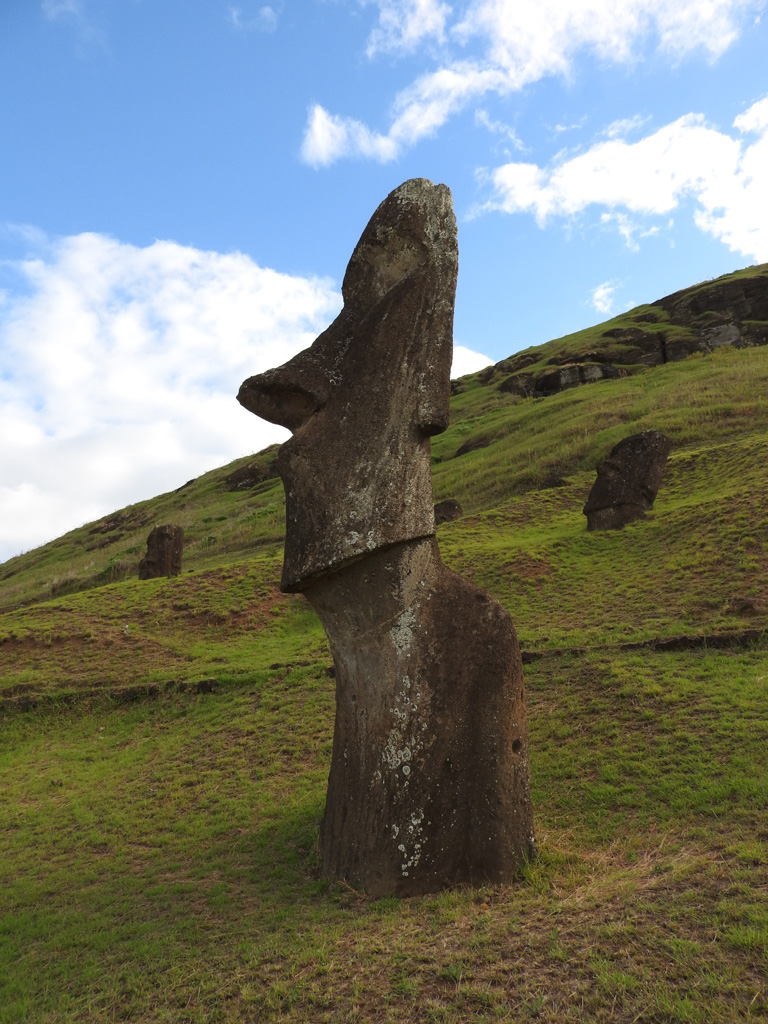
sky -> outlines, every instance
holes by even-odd
[[[402,181],[421,176],[451,187],[459,228],[460,269],[456,303],[454,377],[695,283],[768,258],[768,0],[259,0],[0,0],[0,562],[128,504],[174,489],[189,479],[288,436],[241,409],[234,397],[243,378],[281,363],[314,340],[340,310],[340,282],[353,247],[377,204]]]

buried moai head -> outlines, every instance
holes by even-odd
[[[294,435],[280,450],[277,467],[285,485],[287,529],[282,589],[299,591],[313,579],[382,547],[434,534],[429,437],[448,427],[454,294],[458,267],[457,234],[449,188],[416,178],[395,189],[374,212],[351,257],[342,285],[343,309],[331,326],[307,349],[282,366],[245,380],[237,397],[243,406],[256,415],[289,428]]]
[[[182,527],[173,525],[160,525],[154,527],[147,538],[147,548],[145,556],[141,559],[138,569],[138,579],[144,580],[178,575],[181,571],[182,564],[184,537],[184,531]]]
[[[623,438],[597,466],[597,477],[583,510],[588,520],[587,530],[615,529],[643,516],[654,504],[672,442],[662,433],[653,429]]]

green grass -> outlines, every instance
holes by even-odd
[[[557,656],[532,665],[527,672],[539,857],[515,887],[451,891],[421,899],[371,901],[317,879],[316,830],[322,808],[332,729],[332,682],[319,665],[269,673],[215,695],[170,694],[126,708],[99,698],[65,711],[17,714],[5,722],[2,770],[3,959],[13,968],[0,975],[0,1021],[261,1021],[544,1020],[760,1020],[768,1011],[766,989],[768,914],[763,893],[768,880],[768,752],[764,743],[765,653],[747,652]]]
[[[538,857],[511,886],[462,889],[410,900],[375,900],[320,879],[317,846],[332,740],[335,689],[327,640],[304,598],[279,594],[283,505],[279,480],[239,493],[226,491],[225,476],[254,456],[200,477],[188,486],[88,525],[0,567],[0,923],[0,1024],[79,1022],[361,1022],[566,1021],[662,1024],[768,1020],[768,747],[764,739],[768,690],[768,348],[725,350],[539,400],[515,398],[473,375],[453,401],[453,426],[432,445],[436,498],[457,497],[468,514],[438,530],[444,561],[488,589],[509,608],[530,661],[525,668]],[[624,435],[647,427],[667,432],[674,443],[656,505],[645,519],[617,532],[588,534],[582,510],[599,459]],[[178,522],[186,528],[185,571],[175,579],[139,582],[134,573],[150,528],[156,522]],[[549,345],[590,349],[604,326]],[[690,650],[655,650],[654,643],[690,637]],[[475,438],[488,444],[457,458],[459,445]],[[733,634],[732,647],[713,647],[721,634]]]

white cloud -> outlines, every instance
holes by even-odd
[[[568,132],[583,128],[587,120],[586,115],[584,115],[576,122],[569,124],[564,124],[558,123],[551,129],[555,136]]]
[[[602,135],[608,138],[624,138],[628,135],[636,131],[647,123],[650,118],[639,115],[635,115],[631,117],[619,119],[613,122],[603,130]]]
[[[492,364],[493,360],[483,354],[460,345],[454,345],[453,354],[453,360],[451,370],[451,378],[454,379],[470,373],[473,373],[487,366]]]
[[[294,277],[259,267],[246,255],[205,252],[163,241],[140,249],[93,233],[59,239],[13,268],[24,288],[6,291],[0,321],[0,560],[124,505],[175,488],[189,478],[286,436],[285,432],[246,413],[234,398],[245,377],[279,364],[312,341],[336,313],[341,299],[329,280]]]
[[[350,118],[343,118],[329,114],[321,105],[315,105],[310,109],[307,127],[301,149],[301,155],[304,162],[314,167],[324,166],[334,162],[341,157],[350,155],[371,157],[381,162],[392,160],[396,155],[396,145],[391,139],[371,133],[365,125]]]
[[[520,85],[537,80],[545,75],[568,73],[573,56],[580,50],[590,50],[603,60],[617,62],[634,60],[645,46],[654,44],[677,60],[700,48],[713,58],[719,56],[735,39],[747,12],[762,9],[763,0],[594,0],[478,0],[473,0],[453,32],[464,41],[479,37],[488,45],[490,59],[508,70],[511,79]]]
[[[502,122],[492,119],[486,110],[478,109],[475,113],[475,124],[485,128],[491,133],[503,136],[511,143],[514,148],[519,150],[524,149],[523,144],[512,127]]]
[[[436,133],[446,121],[469,103],[492,92],[503,96],[550,76],[571,76],[576,55],[591,54],[604,62],[621,63],[634,62],[653,47],[675,63],[699,51],[713,61],[735,40],[748,13],[763,9],[767,0],[634,0],[490,0],[470,0],[451,9],[435,0],[379,0],[380,21],[369,40],[369,55],[381,50],[408,53],[426,36],[449,40],[465,52],[474,47],[472,58],[449,53],[441,67],[418,78],[395,98],[389,129],[383,133],[373,131],[356,119],[330,114],[321,107],[326,124],[318,124],[312,113],[306,127],[301,156],[314,167],[352,156],[392,160],[404,148]],[[324,141],[333,133],[336,145],[317,143],[322,128]],[[421,24],[415,14],[422,9],[429,14]],[[457,14],[451,26],[447,20],[454,10]],[[319,148],[324,159],[315,158]]]
[[[84,15],[83,4],[83,0],[42,0],[42,10],[45,17],[51,20],[57,20],[63,18],[80,18]]]
[[[509,163],[494,170],[490,177],[494,193],[485,207],[511,213],[530,212],[541,226],[551,217],[570,217],[593,205],[607,207],[631,248],[639,225],[621,217],[623,211],[648,217],[669,214],[688,196],[696,200],[695,224],[725,243],[730,249],[759,260],[768,260],[768,205],[765,201],[764,183],[768,175],[768,104],[763,98],[736,119],[733,126],[741,132],[737,137],[707,125],[702,115],[689,114],[632,144],[622,140],[601,141],[580,155],[564,158],[545,169],[529,163]]]
[[[464,106],[468,98],[486,92],[501,85],[501,74],[495,70],[480,69],[472,65],[457,64],[420,78],[397,97],[394,106],[394,118],[388,133],[384,135],[373,132],[360,121],[331,114],[319,105],[314,105],[310,110],[301,150],[303,161],[316,167],[330,164],[342,157],[362,157],[387,162],[398,157],[402,149],[436,133],[449,117]]]
[[[278,13],[271,5],[260,5],[252,13],[244,12],[242,7],[235,5],[230,5],[228,11],[228,18],[233,27],[238,31],[244,31],[255,30],[265,32],[272,32],[276,30],[279,18]]]
[[[754,103],[742,114],[736,117],[734,121],[734,125],[741,133],[755,133],[760,134],[765,132],[768,127],[768,95],[766,97]]]
[[[450,7],[439,0],[373,0],[379,9],[379,22],[370,34],[367,46],[367,55],[372,56],[379,52],[400,52],[411,53],[427,39],[431,38],[439,42],[443,42],[447,18],[451,11]]]
[[[634,252],[639,251],[640,247],[637,238],[651,237],[659,234],[659,226],[655,225],[646,228],[637,220],[622,212],[602,213],[600,223],[604,225],[614,225],[625,242],[627,248]]]
[[[614,282],[608,281],[601,284],[594,288],[591,294],[591,301],[596,311],[607,316],[611,311],[613,306],[613,296],[617,286]]]

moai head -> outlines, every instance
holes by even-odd
[[[620,528],[635,519],[642,517],[654,504],[672,442],[660,431],[648,430],[625,438],[612,449],[607,457],[597,465],[597,476],[583,510],[588,519],[588,530]]]
[[[448,427],[454,296],[458,267],[457,232],[449,188],[416,178],[395,189],[373,214],[351,257],[342,285],[343,309],[331,326],[308,348],[282,366],[245,380],[237,399],[252,413],[291,429],[293,436],[280,450],[277,466],[286,490],[286,540],[282,590],[300,590],[317,577],[393,543],[431,535],[435,532],[430,462],[430,437]]]

